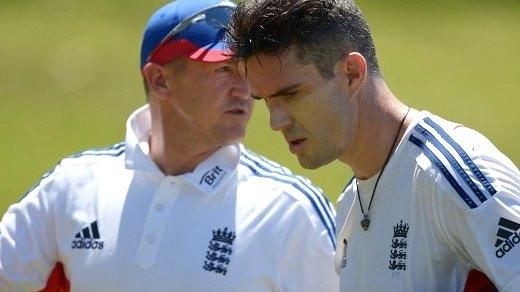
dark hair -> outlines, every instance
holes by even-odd
[[[377,76],[381,75],[374,46],[369,28],[359,7],[351,0],[247,0],[239,4],[230,22],[227,38],[228,45],[236,60],[245,60],[254,55],[265,53],[279,55],[294,47],[296,51],[297,58],[304,64],[314,63],[323,78],[332,78],[334,74],[334,66],[340,58],[351,52],[358,52],[366,58],[369,73]]]

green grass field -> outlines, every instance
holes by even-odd
[[[166,1],[149,0],[79,1],[52,0],[46,1],[28,1],[2,0],[0,6],[0,130],[2,134],[0,148],[0,214],[13,203],[49,169],[63,157],[88,148],[113,144],[124,139],[126,117],[145,101],[138,66],[141,33],[149,15]],[[414,107],[427,110],[480,131],[488,137],[518,165],[520,161],[520,97],[517,80],[520,76],[520,1],[448,1],[358,0],[371,24],[384,77],[396,95]],[[310,177],[334,202],[352,173],[348,167],[337,162],[314,171],[301,169],[278,133],[271,132],[265,104],[258,102],[244,143],[254,150],[289,167],[295,172]]]

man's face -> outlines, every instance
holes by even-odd
[[[246,127],[251,115],[253,103],[246,83],[238,75],[235,64],[228,62],[211,63],[180,59],[166,65],[171,73],[169,79],[173,94],[170,104],[172,128],[181,133],[188,141],[192,141],[193,147],[209,148],[220,147],[238,141],[244,137]],[[180,65],[174,62],[184,62]]]
[[[314,64],[302,64],[296,57],[293,48],[289,52],[280,56],[261,54],[250,58],[240,66],[242,74],[246,75],[253,97],[264,99],[270,113],[270,125],[272,129],[282,133],[292,153],[297,155],[300,164],[305,168],[314,169],[327,164],[340,157],[353,146],[357,127],[357,106],[347,92],[348,81],[343,79],[339,73],[329,80],[322,77]]]

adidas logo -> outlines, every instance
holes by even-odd
[[[510,220],[501,217],[498,224],[499,228],[496,235],[498,238],[495,243],[495,247],[498,247],[495,254],[497,258],[501,258],[507,254],[511,249],[520,243],[520,234],[517,232],[520,228],[520,224]]]
[[[79,232],[75,235],[75,239],[71,242],[72,249],[103,249],[104,245],[104,242],[99,240],[100,238],[97,221],[94,221],[88,226],[84,228]]]

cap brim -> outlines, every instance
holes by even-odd
[[[192,60],[206,62],[220,62],[229,60],[231,56],[230,52],[226,49],[226,45],[222,41],[213,43],[200,47],[186,39],[181,39],[170,42],[160,47],[157,51],[152,53],[152,57],[149,62],[164,64],[172,61],[178,58],[184,57]]]

